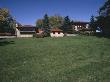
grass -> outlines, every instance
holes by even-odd
[[[0,40],[0,82],[109,82],[110,80],[110,39],[105,38],[101,38],[90,36],[78,36],[74,37],[54,38],[20,38],[10,39]]]

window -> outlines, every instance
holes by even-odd
[[[52,33],[55,34],[55,32]]]
[[[60,34],[60,32],[57,33]]]

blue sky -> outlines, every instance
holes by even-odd
[[[97,14],[99,7],[100,7],[104,4],[105,0],[0,0],[0,7],[4,7],[9,9],[12,15],[17,21],[24,25],[26,24],[31,25],[35,25],[36,20],[42,18],[43,18],[44,14],[46,13],[50,16],[57,14],[57,15],[66,16],[68,15],[72,20],[81,21],[88,21],[90,20],[90,16],[93,15],[98,15],[98,12]]]

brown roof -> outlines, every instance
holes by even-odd
[[[32,25],[23,25],[23,27],[35,27]]]
[[[58,31],[62,32],[62,30],[58,28],[53,28],[52,27],[51,32],[57,32],[55,31],[60,32]]]
[[[89,24],[89,22],[85,22],[77,21],[78,22],[73,22],[73,25],[82,24]]]
[[[17,27],[20,31],[21,32],[35,32],[35,28],[37,27],[34,26],[20,26],[22,27]]]

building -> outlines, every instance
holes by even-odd
[[[57,28],[52,28],[50,34],[51,37],[63,37],[64,35],[63,31],[61,29]]]
[[[72,26],[75,31],[80,31],[84,29],[88,29],[89,25],[89,22],[73,22],[73,25]]]
[[[35,28],[37,27],[29,25],[19,26],[16,25],[16,36],[19,37],[34,37],[32,36],[36,33]]]
[[[37,28],[36,31],[35,37],[38,38],[44,38],[46,35],[45,31],[43,30],[45,29]]]
[[[36,31],[37,34],[41,34],[45,32],[43,31],[45,30],[38,28]]]

